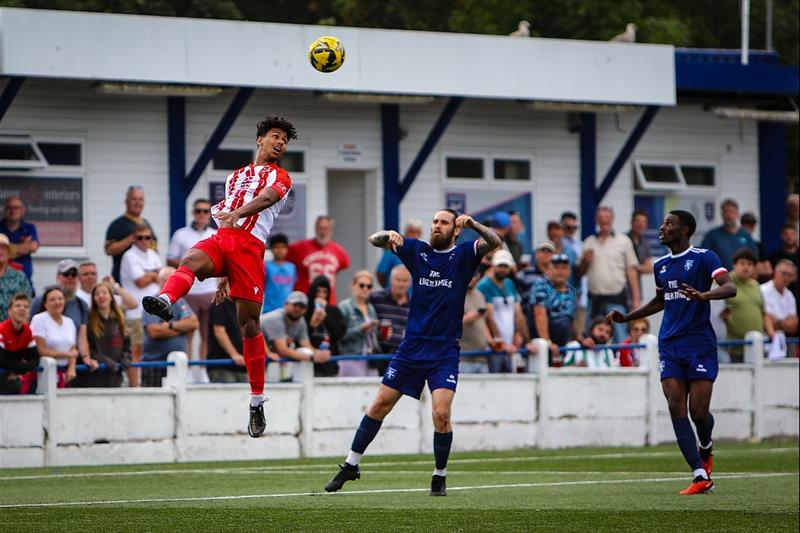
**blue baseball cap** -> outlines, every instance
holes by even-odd
[[[496,211],[492,216],[492,227],[504,229],[504,228],[508,228],[511,224],[511,220],[509,215],[505,212],[501,211]]]

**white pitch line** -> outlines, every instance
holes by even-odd
[[[340,496],[374,494],[421,492],[428,492],[428,488],[398,488],[396,489],[373,489],[333,493],[317,492],[277,493],[242,495],[190,497],[178,498],[157,498],[114,500],[59,502],[10,504],[0,504],[0,508],[6,509],[15,508],[33,508],[102,505],[140,504],[145,503],[168,503],[206,501],[216,501],[318,496]],[[490,489],[552,487],[586,485],[606,485],[632,483],[654,483],[678,481],[686,477],[682,477],[668,477],[620,480],[588,480],[530,483],[490,484],[455,487],[448,487],[448,491],[462,491]],[[735,475],[720,475],[715,478],[724,479],[768,478],[773,477],[798,476],[798,473],[780,472],[782,473],[754,473]]]
[[[187,474],[224,474],[247,473],[265,473],[290,471],[297,474],[300,469],[303,473],[329,473],[329,469],[322,472],[313,471],[313,469],[325,468],[326,465],[314,464],[305,465],[252,467],[244,466],[238,468],[210,469],[170,469],[112,472],[97,472],[50,474],[36,474],[17,476],[0,476],[0,481],[95,477],[112,477]],[[549,461],[584,459],[610,459],[678,456],[678,450],[673,451],[618,453],[548,456],[493,457],[462,459],[451,459],[448,464],[466,464]],[[715,456],[723,456],[748,455],[754,452],[776,453],[797,452],[799,447],[780,447],[749,450],[727,450],[715,451]],[[361,465],[367,468],[389,466],[431,465],[431,460],[401,460],[396,461],[365,462]]]

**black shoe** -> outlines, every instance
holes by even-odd
[[[248,427],[248,432],[251,437],[256,438],[260,437],[264,432],[266,428],[266,422],[263,408],[264,400],[256,406],[250,406],[250,417]]]
[[[432,475],[430,495],[433,496],[447,496],[446,487],[446,477],[438,475]]]
[[[165,300],[159,297],[145,296],[142,300],[142,305],[145,311],[160,318],[165,321],[169,321],[173,319],[171,307]]]
[[[351,465],[346,462],[342,465],[339,464],[340,470],[334,477],[325,487],[325,491],[330,492],[334,492],[338,491],[343,487],[344,483],[348,481],[360,479],[360,470],[358,465]]]

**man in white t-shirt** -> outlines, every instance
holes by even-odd
[[[783,332],[784,337],[796,335],[798,330],[798,322],[796,298],[788,288],[797,276],[796,266],[788,259],[782,259],[775,266],[773,279],[761,285],[761,291],[763,296],[766,313],[772,318],[775,332]]]
[[[167,264],[176,268],[180,266],[180,261],[187,252],[191,248],[198,242],[211,236],[217,231],[210,226],[211,212],[211,203],[205,199],[196,199],[193,204],[193,221],[188,225],[179,229],[174,233],[170,242],[167,254]],[[191,289],[183,298],[195,314],[199,320],[200,344],[199,359],[206,359],[208,350],[207,346],[209,313],[218,285],[218,278],[211,277],[202,281],[195,279]],[[187,349],[190,356],[192,351],[193,332],[190,336]]]
[[[156,252],[149,247],[152,240],[152,230],[145,223],[135,226],[134,233],[134,245],[122,255],[120,270],[120,284],[129,291],[136,301],[140,303],[144,296],[155,296],[159,293],[158,272],[163,266],[160,258]],[[126,311],[126,318],[131,339],[132,353],[132,358],[135,363],[140,360],[143,341],[143,331],[142,320],[143,306],[139,303],[136,308]],[[131,368],[128,372],[130,387],[139,387],[139,373],[137,368]]]

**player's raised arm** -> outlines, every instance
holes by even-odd
[[[397,246],[403,246],[404,240],[403,236],[393,230],[384,230],[373,233],[368,239],[368,240],[373,246],[381,248],[388,248],[392,245]]]
[[[220,213],[215,216],[223,225],[227,225],[234,226],[240,218],[245,218],[249,216],[257,214],[273,205],[283,197],[272,187],[267,187],[250,201],[241,207],[226,213]]]
[[[466,227],[474,230],[482,237],[478,244],[477,249],[479,254],[483,255],[501,246],[502,242],[501,238],[492,230],[484,225],[474,220],[471,216],[463,214],[458,217],[455,222],[455,226],[461,228]]]

